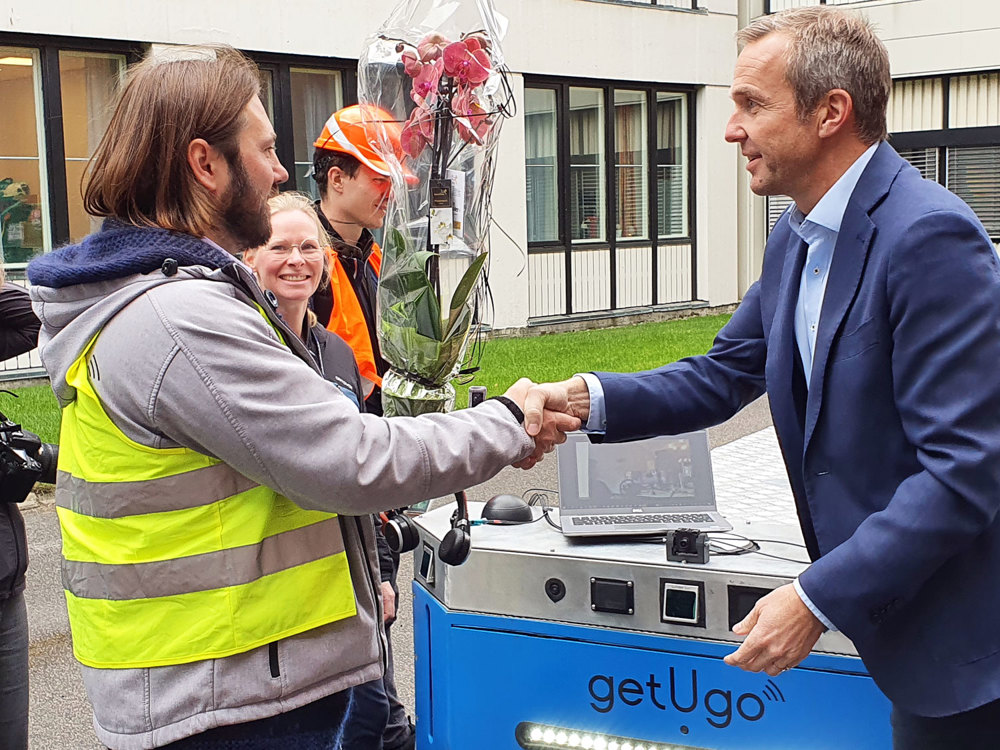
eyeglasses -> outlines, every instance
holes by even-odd
[[[320,257],[324,254],[324,249],[317,239],[306,239],[299,243],[287,243],[281,242],[266,246],[265,250],[270,253],[280,258],[286,258],[290,256],[294,248],[298,248],[301,256],[306,259],[315,259]]]

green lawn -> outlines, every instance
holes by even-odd
[[[519,377],[526,376],[538,382],[562,380],[582,371],[599,370],[627,372],[652,368],[691,355],[707,351],[720,327],[730,318],[727,314],[599,330],[547,335],[526,338],[498,339],[487,342],[480,370],[472,382],[458,387],[457,405],[466,406],[468,385],[486,385],[490,395],[499,395]],[[25,428],[37,433],[45,442],[58,443],[59,413],[55,398],[47,385],[13,388],[20,398],[0,393],[0,411]]]
[[[23,428],[39,435],[43,442],[58,443],[60,415],[55,397],[49,385],[43,385],[18,388],[8,383],[5,387],[17,394],[17,398],[0,392],[0,411],[11,420],[22,425]]]
[[[519,377],[526,376],[537,382],[546,382],[563,380],[579,372],[594,371],[630,372],[654,368],[687,356],[707,352],[718,330],[729,320],[730,315],[716,315],[598,330],[546,335],[531,338],[498,339],[487,342],[480,370],[472,382],[458,388],[457,405],[467,405],[467,390],[469,385],[485,385],[490,395],[499,395]]]

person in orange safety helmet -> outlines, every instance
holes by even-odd
[[[313,177],[319,186],[320,198],[316,203],[316,210],[332,240],[331,285],[313,299],[313,307],[320,321],[346,341],[354,351],[366,390],[366,411],[381,414],[381,376],[388,367],[380,355],[376,332],[376,290],[381,264],[381,252],[370,231],[383,225],[391,192],[391,173],[381,151],[390,145],[399,158],[402,154],[399,139],[401,127],[388,112],[370,105],[354,105],[332,113],[314,144]]]

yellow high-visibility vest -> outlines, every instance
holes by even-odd
[[[302,509],[279,494],[244,477],[223,462],[186,448],[156,449],[136,443],[118,429],[105,412],[88,376],[87,358],[96,336],[67,372],[67,383],[76,388],[77,398],[63,409],[58,467],[57,508],[63,540],[63,578],[75,654],[80,663],[97,668],[137,668],[187,663],[237,654],[356,614],[356,602],[337,514]]]

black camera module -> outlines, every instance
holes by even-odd
[[[666,542],[666,552],[667,560],[671,562],[684,562],[700,564],[708,563],[709,551],[707,540],[707,533],[693,529],[679,529],[668,532]]]

